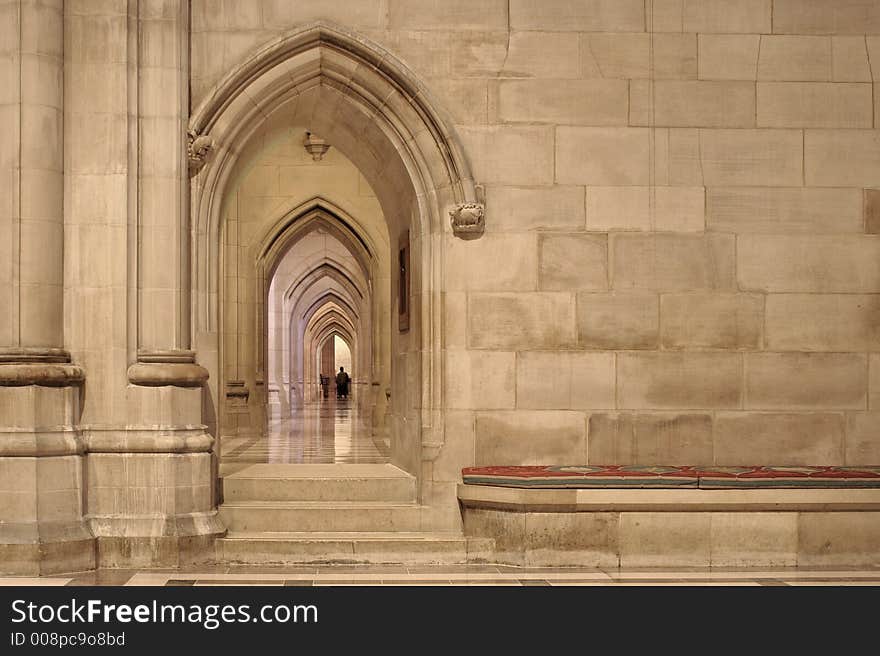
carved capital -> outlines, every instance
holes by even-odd
[[[464,203],[456,205],[449,213],[451,225],[454,235],[465,238],[473,238],[482,234],[484,230],[484,205],[481,203]]]
[[[213,139],[207,135],[200,135],[190,130],[187,133],[187,145],[188,167],[189,176],[194,178],[204,166],[211,151],[215,146]]]

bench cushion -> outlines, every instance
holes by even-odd
[[[880,488],[880,466],[745,466],[741,467],[711,466],[573,465],[556,466],[505,466],[471,467],[462,470],[463,482],[467,484],[509,487],[558,489],[563,488],[705,488],[710,489],[737,488]]]

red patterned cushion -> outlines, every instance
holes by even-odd
[[[880,488],[880,466],[845,467],[841,466],[764,466],[730,467],[585,465],[566,466],[499,466],[466,468],[462,470],[463,480],[467,484],[525,488],[697,488]]]

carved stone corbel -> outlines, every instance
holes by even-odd
[[[454,234],[459,237],[464,238],[474,238],[480,236],[484,230],[484,205],[481,203],[462,203],[457,205],[449,211],[451,226]]]
[[[196,176],[206,163],[210,152],[215,146],[213,139],[207,135],[200,135],[191,130],[187,131],[187,142],[188,172],[190,177]]]

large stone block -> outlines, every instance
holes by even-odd
[[[764,299],[761,295],[735,294],[695,293],[691,294],[661,294],[660,315],[660,333],[662,347],[674,349],[689,348],[748,349],[759,349],[761,345]]]
[[[801,130],[707,130],[700,130],[700,152],[704,182],[708,186],[800,186],[803,182],[803,136]]]
[[[486,80],[475,78],[458,79],[446,78],[436,78],[426,82],[436,97],[444,98],[444,106],[449,112],[456,125],[485,125],[488,121],[488,84]]]
[[[880,292],[880,240],[873,236],[824,236],[740,235],[737,239],[737,271],[741,288],[778,292]]]
[[[842,1],[838,0],[774,0],[773,29],[774,33],[793,34],[880,34],[880,6],[873,0]]]
[[[715,465],[748,466],[757,464],[788,465],[843,465],[844,441],[844,415],[835,413],[799,413],[795,414],[763,413],[717,413],[715,418],[714,449]]]
[[[859,352],[880,350],[880,295],[835,294],[769,294],[766,301],[766,347],[773,350]]]
[[[616,185],[647,185],[649,181],[650,130],[646,128],[615,128],[559,127],[556,132],[556,181],[563,184]]]
[[[459,30],[472,29],[481,30],[508,29],[507,4],[506,0],[445,0],[441,3],[434,0],[389,0],[388,9],[388,28],[397,30],[412,29],[442,29]],[[374,13],[381,14],[377,8]]]
[[[710,409],[732,409],[741,407],[742,397],[742,355],[729,353],[654,353],[622,353],[617,355],[617,391],[618,407],[628,409],[683,409],[687,408]]]
[[[580,76],[579,47],[579,34],[567,32],[511,32],[507,56],[502,73],[506,77],[534,77],[544,79],[558,78],[571,80]]]
[[[832,46],[830,37],[816,36],[793,36],[765,35],[761,38],[757,75],[757,80],[784,81],[830,81],[832,77]]]
[[[536,286],[536,273],[538,269],[538,236],[533,233],[508,234],[502,233],[488,233],[478,240],[462,240],[447,234],[446,243],[447,289],[451,291],[465,291],[476,290],[495,291],[534,290]]]
[[[486,184],[534,185],[548,184],[553,182],[553,143],[552,128],[530,127],[463,127],[458,130],[473,165],[475,177]]]
[[[584,0],[574,3],[569,0],[548,0],[538,3],[531,0],[510,0],[510,30],[549,30],[595,32],[642,32],[645,28],[644,3],[640,0]]]
[[[585,419],[583,413],[564,411],[517,411],[503,412],[477,412],[475,428],[475,466],[504,465],[544,465],[586,462]]]
[[[659,326],[658,295],[650,293],[621,293],[615,292],[606,294],[583,293],[577,294],[577,338],[579,346],[595,349],[656,349]]]
[[[568,80],[563,84],[549,84],[544,80],[502,80],[499,87],[498,106],[498,118],[505,122],[545,122],[549,123],[602,126],[626,125],[628,109],[628,83],[624,80]]]
[[[711,514],[711,566],[718,567],[791,567],[797,565],[798,514],[794,512],[716,512]]]
[[[871,84],[843,83],[759,82],[757,86],[757,125],[763,127],[855,128],[869,128],[873,126],[873,96]]]
[[[713,461],[712,417],[708,414],[630,413],[604,414],[595,412],[589,416],[587,443],[589,464],[656,465],[667,465],[673,463],[686,463],[694,465],[711,465]]]
[[[554,291],[578,290],[582,289],[603,290],[608,288],[607,273],[607,237],[603,235],[567,234],[541,234],[538,241],[539,246],[538,283],[541,290]],[[518,260],[517,265],[528,266],[528,260]],[[511,257],[509,251],[503,250],[504,257]]]
[[[727,235],[617,234],[611,237],[612,286],[616,290],[636,288],[664,291],[678,291],[702,289],[731,289],[735,288],[734,271],[734,237]]]
[[[803,512],[798,514],[798,563],[799,567],[820,566],[854,566],[877,567],[880,563],[880,512]]]
[[[845,465],[874,465],[880,461],[880,412],[858,412],[848,414],[847,419],[845,451]]]
[[[747,128],[755,126],[755,88],[753,83],[741,81],[721,81],[660,80],[644,85],[631,84],[630,107],[631,123],[635,125],[652,125],[668,127],[692,127]]]
[[[704,185],[703,168],[700,153],[700,129],[670,128],[655,128],[651,130],[653,151],[653,160],[655,184],[660,185],[699,186]]]
[[[805,183],[809,186],[871,187],[880,185],[880,130],[830,130],[805,130],[804,141]]]
[[[588,187],[587,192],[587,229],[601,231],[624,230],[650,230],[683,232],[702,231],[704,227],[704,189],[700,187],[659,187],[629,186],[625,187]]]
[[[462,351],[446,351],[446,403],[450,409],[511,409],[515,407],[516,393],[516,378],[515,374],[516,358],[513,352]]]
[[[500,231],[514,231],[540,229],[582,229],[585,224],[585,215],[584,188],[577,186],[529,187],[513,187],[489,186],[486,190],[486,205],[491,208],[493,225]]]
[[[251,3],[237,1],[224,3],[224,10],[216,19],[222,17],[226,27],[237,31],[252,30],[260,26],[260,14],[262,14],[262,24],[265,29],[277,31],[285,31],[298,24],[303,24],[320,19],[328,20],[363,29],[376,29],[383,26],[386,14],[389,10],[388,3],[383,0],[363,0],[356,3],[344,2],[329,2],[325,0],[299,0],[292,2],[285,0],[264,0],[254,8]],[[216,9],[207,7],[200,13],[204,16],[210,15]]]
[[[601,33],[581,34],[581,76],[591,78],[657,79],[692,79],[696,77],[697,63],[696,34]]]
[[[516,373],[516,391],[517,407],[527,409],[567,409],[614,408],[614,380],[615,376],[614,355],[609,353],[555,352],[526,351],[517,354]]]
[[[568,513],[549,513],[531,512],[525,514],[525,564],[535,566],[617,567],[619,563],[618,548],[618,514],[610,512]]]
[[[689,512],[624,512],[619,515],[620,567],[706,567],[710,564],[711,538],[711,513]]]
[[[771,29],[771,0],[684,0],[683,11],[683,29],[687,32],[710,33],[769,33]]]
[[[830,38],[832,43],[832,79],[837,82],[872,82],[871,68],[868,57],[866,38],[859,36],[835,36]]]
[[[752,353],[746,355],[745,367],[746,407],[756,409],[799,409],[808,410],[831,409],[865,409],[867,397],[867,377],[868,363],[865,355],[836,353]]]
[[[858,189],[788,187],[784,188],[758,187],[717,187],[707,189],[706,222],[708,230],[742,233],[759,232],[786,234],[795,232],[819,233],[862,232],[862,199]]]
[[[699,78],[703,80],[754,80],[756,75],[760,36],[756,34],[699,34]]]
[[[574,301],[570,293],[538,292],[532,293],[500,293],[496,294],[480,293],[471,294],[468,306],[468,345],[472,348],[505,349],[544,349],[570,346],[574,344]]]

